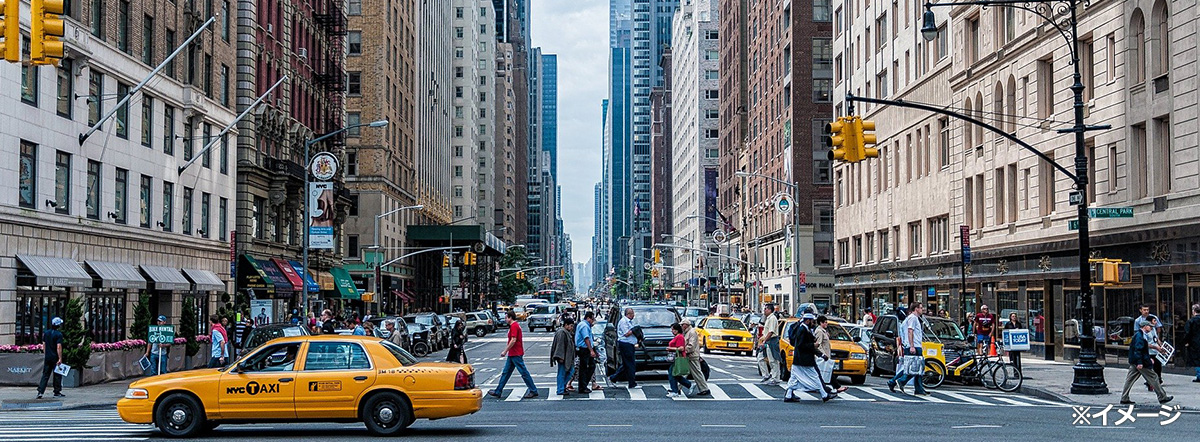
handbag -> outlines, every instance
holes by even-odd
[[[824,383],[830,383],[832,378],[833,370],[835,365],[835,361],[831,359],[825,360],[818,359],[817,363],[820,373],[820,375]]]
[[[690,374],[690,364],[688,358],[677,353],[670,369],[670,375],[683,377]]]

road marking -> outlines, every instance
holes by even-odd
[[[505,401],[520,401],[523,395],[527,392],[527,388],[523,386],[513,388],[509,395],[505,399]]]
[[[735,424],[702,424],[701,427],[710,428],[745,428],[747,425]]]
[[[645,392],[640,388],[630,388],[628,390],[631,400],[635,400],[642,401],[646,400]]]
[[[834,429],[865,429],[865,426],[849,425],[823,425],[819,428]]]
[[[632,427],[632,425],[630,424],[590,424],[587,426],[592,427],[597,427],[601,428],[612,427]]]
[[[952,403],[954,402],[944,400],[944,399],[937,398],[931,395],[926,396],[918,395],[913,395],[909,396],[921,401],[925,401],[935,403],[940,403],[945,404]]]
[[[548,396],[546,400],[562,400],[563,396],[559,394],[555,391],[555,388],[551,388],[549,389],[548,390]]]
[[[518,425],[512,424],[467,424],[466,427],[481,428],[504,428],[515,427]]]
[[[1023,399],[1028,400],[1026,401],[1036,402],[1059,407],[1070,407],[1070,405],[1059,402],[1048,400],[1043,399],[1035,397],[1023,396]]]
[[[939,392],[942,394],[949,397],[965,402],[977,405],[993,405],[988,402],[976,399],[962,394],[950,392]]]
[[[592,390],[589,394],[588,399],[591,400],[601,400],[605,399],[605,395],[603,391],[601,390]]]
[[[1042,406],[1040,405],[1031,404],[1024,402],[1018,401],[1010,398],[999,396],[992,396],[992,399],[1011,405],[1018,406]]]
[[[989,428],[1002,428],[1001,425],[978,424],[976,425],[968,425],[952,426],[951,429],[966,429]]]
[[[724,400],[726,401],[731,399],[729,395],[720,388],[718,384],[709,384],[710,391],[714,400]]]
[[[886,401],[899,402],[919,402],[914,400],[903,398],[904,397],[894,396],[877,390],[877,389],[870,387],[863,387],[858,390],[869,394],[877,397]]]
[[[776,399],[776,398],[765,392],[760,388],[758,386],[751,383],[741,383],[739,385],[756,398],[762,400],[772,400]]]
[[[838,393],[838,399],[848,401],[873,402],[876,400],[872,398],[860,398],[856,396],[849,394],[849,392],[854,391],[858,389],[858,387],[848,389],[846,392]]]

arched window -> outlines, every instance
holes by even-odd
[[[1007,120],[1008,122],[1007,129],[1011,134],[1016,132],[1017,107],[1016,84],[1015,77],[1010,75],[1007,82],[1007,87],[1005,99],[1006,105]]]
[[[1152,12],[1152,24],[1151,49],[1153,52],[1151,59],[1152,68],[1151,72],[1153,77],[1157,77],[1168,72],[1170,65],[1170,40],[1168,23],[1169,19],[1168,7],[1164,0],[1158,0],[1153,7]]]
[[[1001,83],[997,81],[993,94],[992,122],[995,127],[1002,129],[1006,128],[1006,121],[1012,117],[1005,115],[1004,102],[1004,91]],[[998,139],[1000,135],[994,133],[994,137]]]
[[[963,123],[964,130],[963,131],[965,148],[970,149],[975,146],[973,134],[973,124],[965,121]],[[965,102],[964,107],[965,113],[968,115],[974,116],[974,108],[972,104],[971,98],[968,97]]]
[[[985,107],[982,94],[981,92],[977,92],[975,100],[976,107],[975,108],[975,118],[983,121],[983,115]],[[975,136],[977,143],[981,144],[985,141],[984,134],[984,130],[982,126],[976,125],[974,127],[976,132]]]
[[[1145,81],[1145,70],[1146,66],[1145,53],[1145,22],[1143,13],[1140,8],[1134,10],[1131,18],[1128,42],[1129,47],[1128,51],[1129,57],[1128,62],[1130,70],[1129,75],[1130,79],[1133,84],[1142,83]]]

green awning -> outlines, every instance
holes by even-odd
[[[361,297],[353,280],[348,272],[344,268],[338,267],[330,268],[330,273],[333,277],[335,284],[336,292],[344,299],[360,299]]]

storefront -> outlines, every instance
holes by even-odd
[[[332,307],[338,317],[349,317],[357,315],[361,316],[364,312],[364,305],[361,298],[360,291],[348,271],[341,267],[334,267],[329,271],[333,285],[333,290],[325,292],[327,301]]]
[[[39,344],[43,333],[49,325],[50,319],[56,316],[61,317],[65,311],[67,301],[73,292],[91,287],[93,281],[80,264],[71,259],[25,255],[17,255],[18,268],[17,273],[15,340],[16,345]]]
[[[93,287],[83,290],[86,296],[87,326],[92,332],[92,341],[99,343],[110,343],[124,340],[127,334],[127,319],[131,313],[130,296],[136,296],[138,290],[147,288],[147,282],[133,265],[89,260],[84,263],[94,281]]]
[[[244,253],[239,259],[237,289],[247,294],[252,303],[256,300],[271,300],[271,317],[268,322],[280,322],[285,321],[293,305],[293,299],[297,288],[271,259],[257,259]],[[289,264],[288,268],[294,273],[296,272]]]

